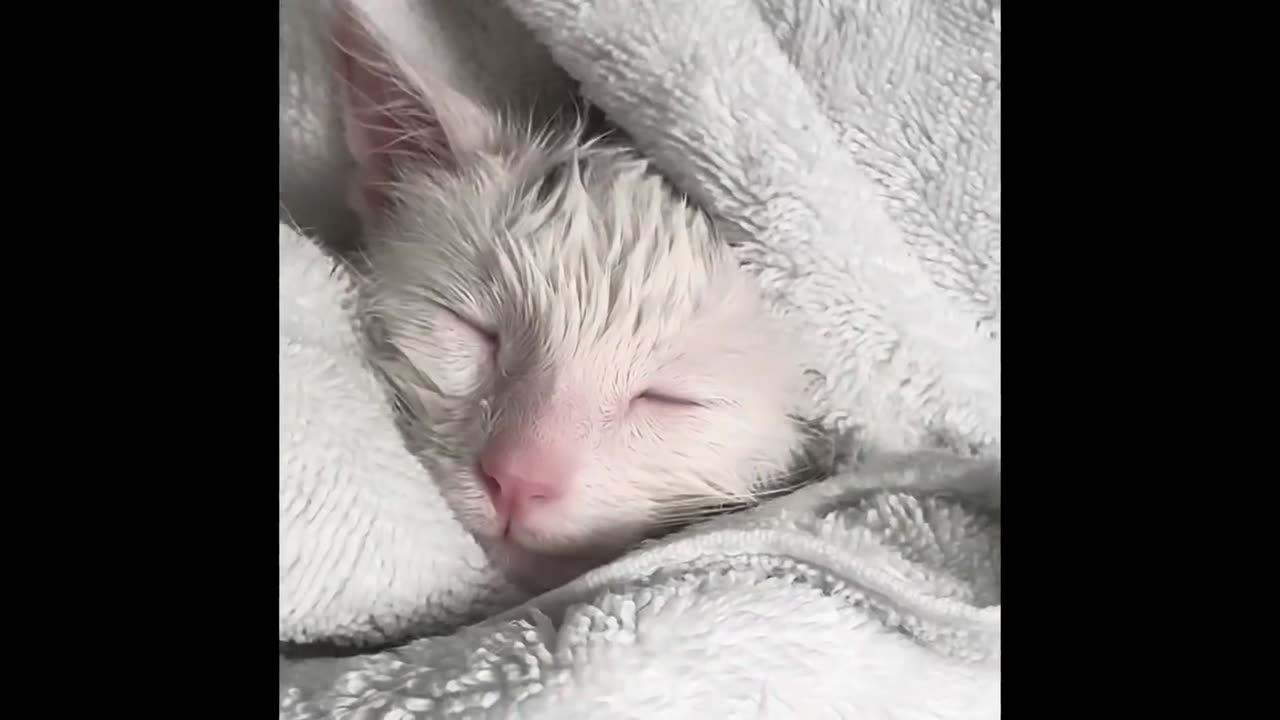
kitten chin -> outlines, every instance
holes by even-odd
[[[619,556],[620,552],[595,554],[553,555],[534,552],[503,540],[479,539],[481,546],[495,566],[512,582],[530,592],[539,593],[558,587]]]

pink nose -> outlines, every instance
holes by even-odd
[[[530,505],[553,502],[563,496],[575,465],[574,454],[562,444],[547,440],[520,438],[491,438],[479,456],[480,467],[487,480],[492,502],[504,524]]]

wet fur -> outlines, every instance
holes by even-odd
[[[628,146],[585,136],[581,121],[541,131],[503,120],[485,109],[467,108],[474,141],[443,163],[404,164],[387,188],[386,213],[367,212],[361,310],[376,333],[374,356],[395,394],[410,448],[432,473],[465,526],[489,543],[499,560],[544,580],[604,558],[668,525],[751,499],[786,476],[806,432],[791,416],[800,409],[801,377],[794,347],[764,306],[759,292],[718,237],[713,223]],[[536,434],[570,434],[585,447],[585,458],[567,496],[523,527],[517,543],[503,541],[475,462],[485,439],[514,426]],[[694,406],[648,402],[638,396],[648,390],[689,400]]]

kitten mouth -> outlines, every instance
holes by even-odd
[[[621,552],[602,552],[602,547],[594,543],[581,543],[545,548],[536,547],[537,543],[531,544],[517,530],[516,508],[511,503],[502,501],[500,484],[485,472],[477,462],[473,469],[475,481],[489,505],[489,520],[484,523],[483,529],[474,529],[473,533],[491,562],[513,582],[529,590],[539,592],[551,589],[617,557]]]

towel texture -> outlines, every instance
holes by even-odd
[[[864,490],[863,485],[998,484],[994,466],[967,461],[909,460],[897,468],[835,478],[760,511],[726,518],[652,545],[503,616],[449,636],[424,639],[390,652],[352,658],[282,663],[281,717],[297,720],[355,716],[371,711],[395,717],[673,718],[754,717],[997,718],[1000,714],[1000,542],[998,514],[987,505],[928,491]]]

